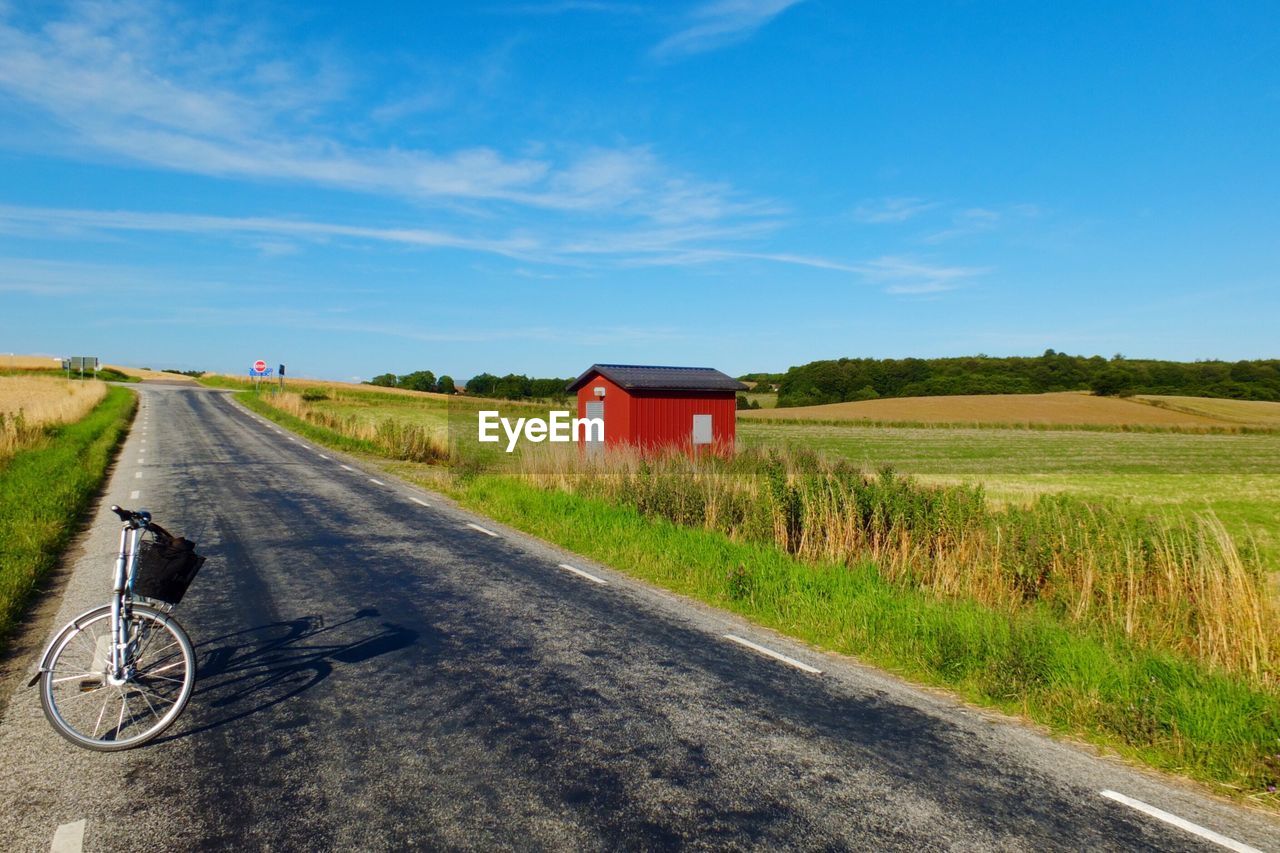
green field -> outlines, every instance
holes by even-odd
[[[740,420],[738,434],[743,445],[801,446],[849,459],[872,470],[887,465],[931,482],[980,482],[995,502],[1024,503],[1040,492],[1061,492],[1127,501],[1136,512],[1172,510],[1180,512],[1214,511],[1238,540],[1254,539],[1268,569],[1280,572],[1280,434],[1210,434],[1110,431],[871,427],[830,424],[780,424]]]

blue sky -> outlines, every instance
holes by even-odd
[[[1280,34],[1273,3],[856,3],[831,0],[724,0],[654,3],[567,0],[455,3],[0,3],[0,352],[98,355],[111,363],[240,371],[258,356],[300,375],[348,378],[426,368],[463,378],[482,371],[571,376],[595,361],[714,365],[728,371],[775,370],[823,357],[1037,354],[1045,350],[1186,359],[1280,357]]]

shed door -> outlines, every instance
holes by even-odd
[[[599,419],[603,421],[605,416],[603,400],[594,400],[586,402],[585,413],[587,419]],[[586,439],[585,443],[589,452],[597,452],[603,445],[603,436],[588,428],[585,432]]]
[[[706,414],[694,414],[692,424],[692,441],[694,445],[713,444],[712,415]]]

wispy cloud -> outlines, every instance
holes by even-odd
[[[267,256],[297,252],[299,242],[322,243],[343,240],[391,244],[411,249],[464,251],[498,256],[522,263],[512,273],[524,277],[545,277],[547,273],[527,266],[593,269],[649,267],[683,267],[757,261],[849,274],[864,282],[880,286],[889,294],[925,294],[957,289],[965,280],[990,272],[987,268],[937,264],[898,256],[883,256],[864,261],[848,261],[798,253],[757,251],[741,247],[766,236],[775,223],[761,222],[727,225],[689,224],[677,227],[586,232],[575,231],[570,235],[519,233],[498,237],[461,235],[442,230],[408,227],[380,227],[277,217],[229,217],[197,214],[38,208],[0,205],[0,230],[29,235],[57,235],[82,241],[91,235],[136,232],[231,237]],[[26,289],[34,292],[57,284],[30,272],[20,281],[0,277],[0,289]]]
[[[405,148],[373,148],[344,139],[335,129],[344,127],[350,81],[340,62],[328,56],[281,59],[262,35],[209,22],[180,19],[151,4],[138,0],[117,4],[76,3],[65,18],[38,28],[23,28],[0,16],[0,92],[27,103],[58,125],[57,142],[82,156],[107,157],[169,170],[257,181],[287,181],[426,201],[495,203],[565,213],[599,213],[669,222],[751,215],[756,206],[722,182],[706,181],[670,168],[647,146],[625,144],[608,147],[577,144],[545,147],[541,156],[515,156],[483,144],[446,151]],[[371,117],[390,121],[432,106],[430,93],[385,105]]]
[[[653,48],[652,54],[657,60],[668,61],[721,48],[745,40],[777,16],[803,0],[716,0],[695,8],[687,17],[682,28],[668,36]]]
[[[570,13],[598,13],[620,15],[640,15],[646,11],[646,7],[640,3],[612,2],[608,0],[550,0],[550,2],[512,4],[495,7],[495,11],[506,13],[539,16],[552,16]]]
[[[913,197],[890,197],[881,199],[865,201],[854,210],[853,217],[856,221],[866,224],[888,224],[905,222],[919,215],[939,207],[941,203]]]

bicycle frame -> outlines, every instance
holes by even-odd
[[[139,542],[146,527],[128,521],[122,526],[119,550],[114,571],[110,629],[112,638],[109,663],[110,667],[109,678],[112,682],[123,682],[127,675],[125,671],[128,654],[129,639],[127,635],[128,608],[132,601],[130,582],[136,569]]]

